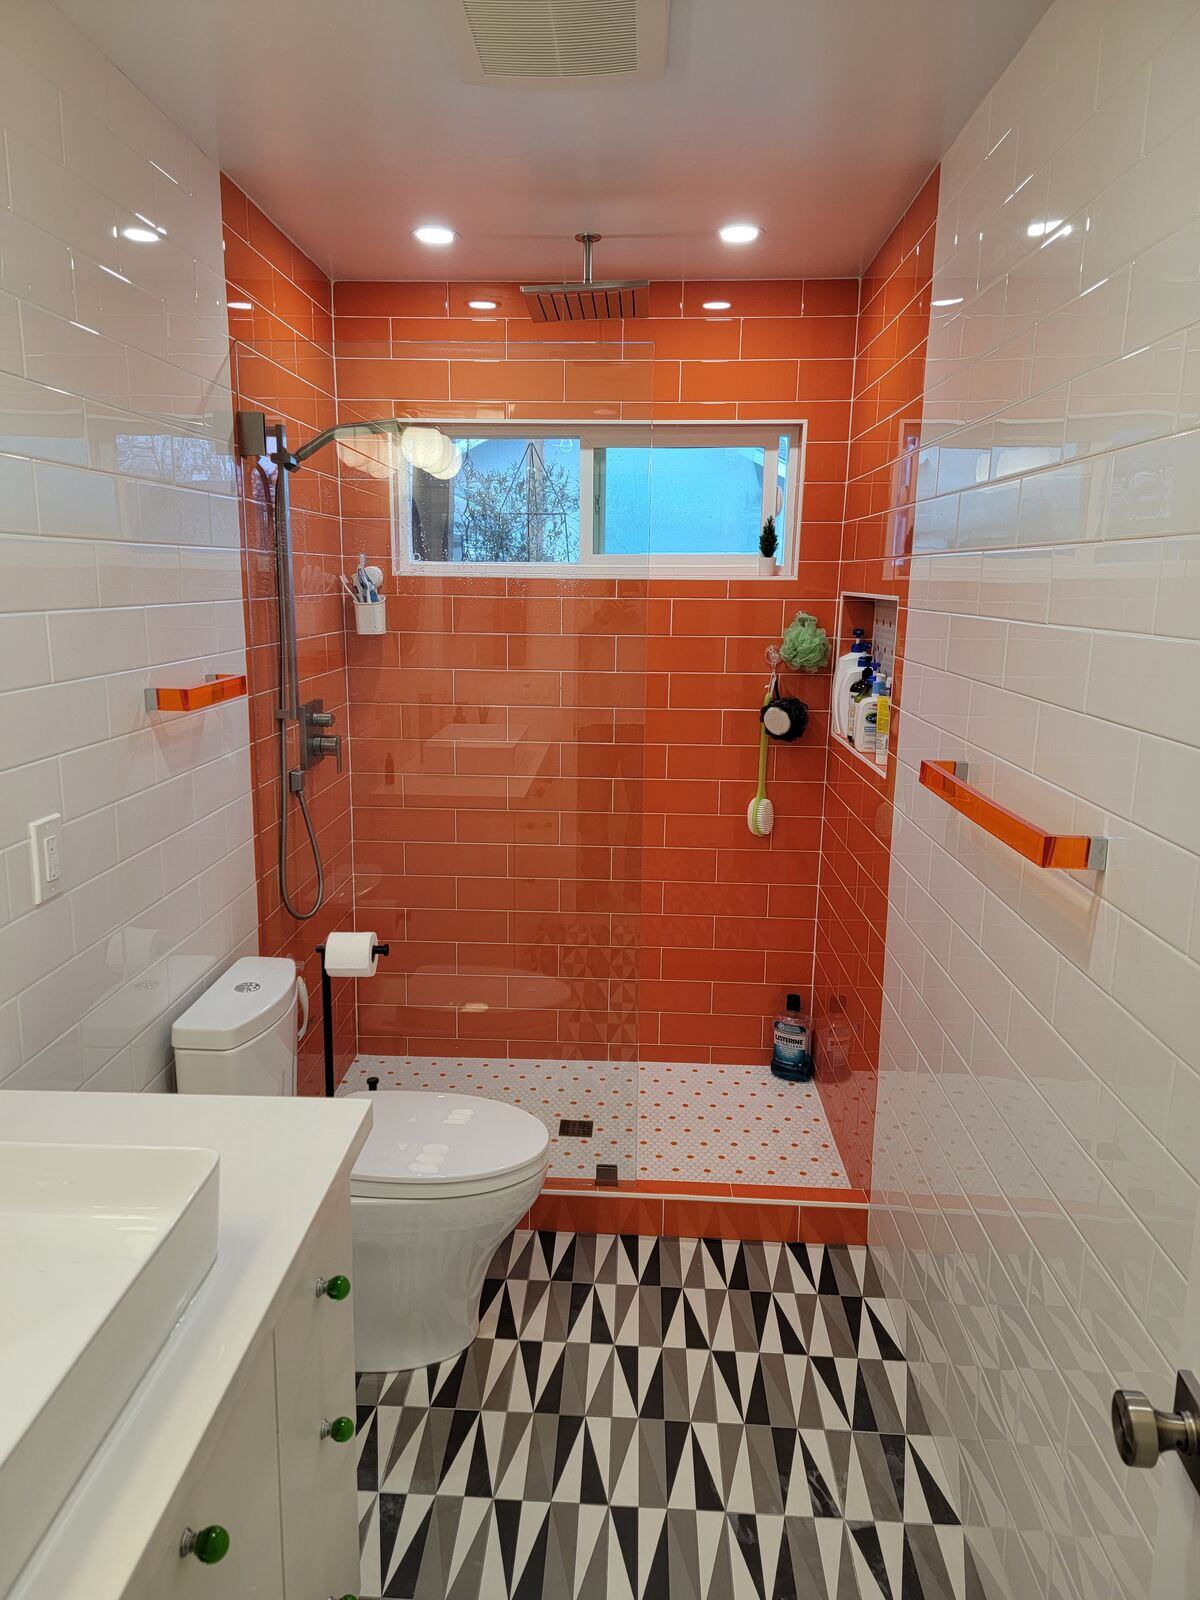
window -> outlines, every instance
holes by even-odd
[[[737,574],[757,571],[758,539],[766,517],[776,517],[781,568],[794,560],[802,437],[797,427],[764,425],[622,425],[555,428],[450,423],[438,425],[456,449],[451,467],[439,474],[412,464],[406,451],[396,449],[393,482],[394,555],[397,571],[506,566],[589,569],[594,572],[657,571]]]

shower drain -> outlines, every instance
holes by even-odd
[[[591,1137],[593,1133],[593,1122],[589,1119],[560,1119],[558,1132],[560,1137]]]

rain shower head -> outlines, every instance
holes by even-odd
[[[583,279],[578,282],[520,286],[531,318],[537,322],[560,323],[637,318],[649,315],[649,280],[594,281],[592,277],[592,248],[601,238],[599,234],[583,233],[574,236],[584,247]]]

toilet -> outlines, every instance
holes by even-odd
[[[371,1101],[374,1123],[351,1174],[356,1362],[363,1371],[403,1370],[443,1360],[467,1347],[478,1330],[480,1293],[491,1254],[532,1205],[543,1185],[549,1161],[549,1136],[543,1122],[516,1107],[474,1096],[391,1089],[354,1095]],[[178,1018],[171,1031],[179,1093],[286,1095],[295,1094],[297,1040],[307,1021],[307,996],[293,960],[250,956],[237,961]]]

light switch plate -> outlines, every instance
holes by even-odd
[[[54,813],[31,822],[28,828],[30,849],[33,901],[36,906],[58,895],[63,887],[62,835],[62,814]]]

